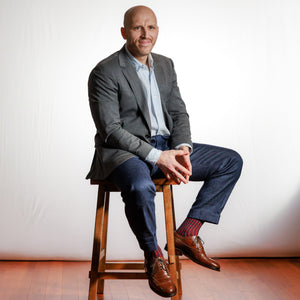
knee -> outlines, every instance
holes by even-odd
[[[124,201],[127,205],[134,205],[139,207],[143,207],[148,205],[153,202],[154,204],[154,198],[156,194],[156,189],[154,184],[151,179],[150,181],[143,178],[139,178],[133,183],[131,183],[126,192],[122,192],[122,197]]]
[[[233,170],[238,178],[240,176],[243,165],[243,160],[240,154],[237,152],[233,150],[232,149],[230,154],[231,158],[231,162]]]

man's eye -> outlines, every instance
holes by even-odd
[[[142,29],[141,28],[140,26],[137,26],[133,29],[138,30]]]

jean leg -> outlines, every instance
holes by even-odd
[[[125,204],[125,213],[130,226],[137,239],[141,249],[145,251],[154,251],[157,247],[156,229],[155,206],[154,200],[156,193],[156,189],[151,178],[149,168],[147,164],[138,158],[134,157],[126,161],[114,170],[108,179],[116,184],[120,189],[122,198]]]
[[[190,178],[191,181],[204,181],[204,182],[188,215],[188,217],[194,218],[211,223],[218,224],[220,217],[222,211],[240,175],[243,162],[241,156],[236,152],[230,149],[223,148],[209,145],[193,143],[193,153],[191,154],[192,174]]]

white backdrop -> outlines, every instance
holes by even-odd
[[[205,1],[153,0],[142,2],[154,9],[158,17],[161,32],[154,51],[170,57],[174,60],[182,95],[190,112],[193,140],[237,149],[244,159],[243,174],[224,211],[219,226],[205,224],[201,232],[208,253],[213,256],[300,256],[300,154],[299,123],[300,77],[300,2],[296,0],[215,0]],[[90,259],[91,253],[97,188],[84,179],[92,160],[95,129],[89,110],[87,94],[87,79],[90,71],[97,62],[122,47],[123,43],[120,33],[123,15],[126,9],[141,2],[134,1],[68,0],[1,0],[0,7],[0,197],[0,259]],[[109,233],[109,258],[143,258],[124,216],[123,204],[118,194],[114,194],[112,200]],[[184,219],[200,184],[192,183],[175,188],[177,224]],[[157,196],[158,237],[161,245],[165,243],[161,196]]]

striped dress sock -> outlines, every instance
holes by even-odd
[[[203,222],[197,219],[187,217],[181,225],[176,231],[179,235],[184,236],[194,236],[198,235],[198,233],[203,223]]]
[[[158,246],[156,250],[152,251],[145,251],[144,254],[147,259],[152,259],[160,257],[163,257],[163,254],[161,248]]]

